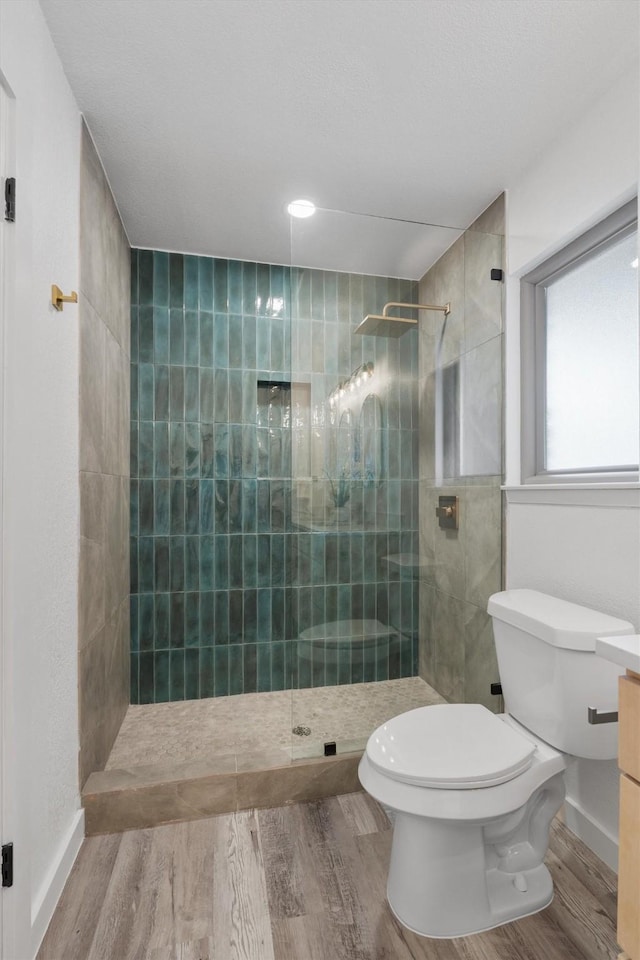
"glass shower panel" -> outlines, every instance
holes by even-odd
[[[319,210],[309,220],[292,220],[291,325],[291,380],[299,398],[292,421],[291,586],[293,634],[292,754],[295,758],[358,749],[389,709],[390,696],[380,682],[415,676],[418,671],[418,484],[419,391],[418,311],[395,311],[416,320],[400,337],[393,337],[384,323],[375,336],[355,332],[367,314],[381,315],[386,303],[417,303],[418,281],[431,263],[460,235],[460,231]],[[387,715],[400,712],[395,705]]]

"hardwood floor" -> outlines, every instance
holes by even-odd
[[[391,833],[385,813],[367,795],[360,793],[265,810],[243,811],[214,818],[86,839],[36,960],[615,960],[619,953],[615,939],[616,877],[560,823],[554,823],[548,861],[557,893],[552,904],[543,912],[483,934],[452,940],[430,940],[413,935],[398,924],[386,904],[385,892]]]

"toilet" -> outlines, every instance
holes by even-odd
[[[423,937],[450,938],[481,932],[544,909],[553,899],[552,879],[544,864],[550,823],[564,800],[565,755],[604,760],[617,757],[617,723],[589,724],[588,707],[611,710],[617,702],[617,679],[622,669],[594,655],[596,637],[636,633],[633,624],[530,589],[514,589],[492,595],[489,602],[506,713],[498,716],[479,704],[442,704],[413,709],[386,722],[371,735],[358,769],[362,787],[389,811],[394,825],[387,891],[389,905],[401,924]]]

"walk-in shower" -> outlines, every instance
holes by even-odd
[[[131,578],[131,698],[134,705],[207,700],[217,712],[209,740],[228,748],[224,699],[232,696],[236,716],[245,715],[244,746],[265,747],[259,735],[271,728],[256,702],[278,713],[279,734],[266,734],[268,744],[298,757],[359,747],[377,721],[417,703],[435,687],[447,698],[465,698],[464,678],[475,662],[488,675],[483,603],[488,584],[499,588],[499,486],[502,454],[474,415],[457,435],[465,451],[455,462],[478,465],[475,473],[442,472],[448,461],[437,452],[448,417],[464,418],[476,391],[500,392],[500,349],[477,359],[473,354],[501,336],[501,301],[489,279],[489,269],[503,264],[500,233],[462,231],[322,211],[305,221],[292,221],[290,263],[281,265],[134,249],[132,263]],[[436,489],[461,486],[466,492],[461,531],[438,542],[433,508]],[[437,395],[436,380],[454,363],[460,371],[456,396]],[[491,563],[486,569],[487,515],[493,524]],[[473,449],[491,447],[493,459],[474,459]],[[420,677],[411,687],[393,687],[393,681]],[[354,239],[351,248],[336,244],[346,234]],[[491,490],[490,513],[481,512]],[[257,695],[241,703],[235,695]]]

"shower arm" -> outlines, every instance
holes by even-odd
[[[445,317],[448,316],[451,310],[451,305],[449,301],[443,306],[439,305],[423,304],[400,302],[389,302],[384,305],[383,310],[382,317],[386,319],[403,319],[395,317],[389,317],[388,312],[389,308],[398,308],[402,307],[412,309],[435,311],[443,312]]]

